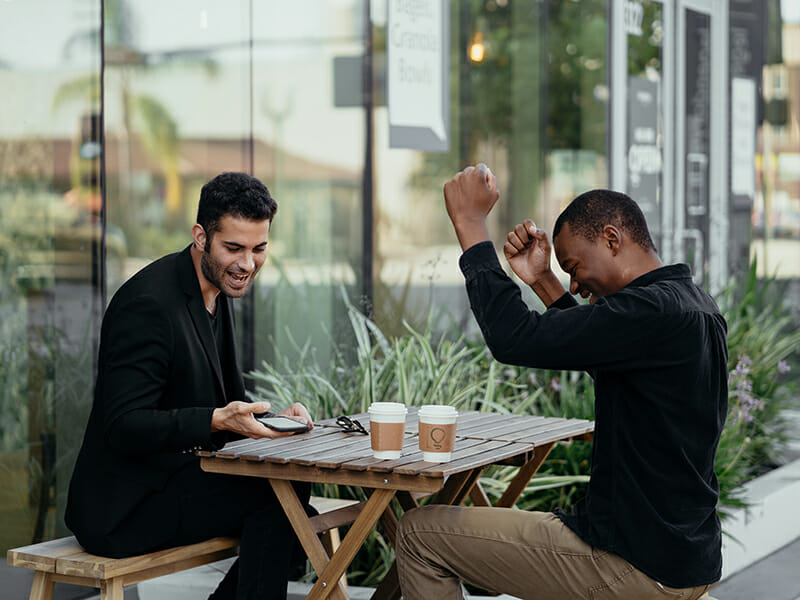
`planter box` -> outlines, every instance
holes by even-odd
[[[762,476],[744,485],[744,499],[751,507],[733,512],[730,517],[723,522],[723,530],[726,534],[723,539],[723,579],[728,577],[762,559],[796,539],[800,536],[800,512],[797,505],[800,494],[800,458]]]

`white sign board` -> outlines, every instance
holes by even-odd
[[[733,194],[747,196],[752,200],[755,195],[755,168],[756,146],[755,134],[756,128],[756,82],[750,78],[734,77],[731,83],[731,189]]]
[[[409,148],[430,151],[449,151],[449,0],[388,0],[387,33],[387,99],[390,131],[389,140],[391,148]]]

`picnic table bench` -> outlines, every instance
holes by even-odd
[[[60,582],[100,589],[101,600],[123,600],[123,587],[227,558],[237,554],[239,542],[237,537],[217,537],[197,543],[130,557],[117,559],[90,554],[81,547],[74,536],[70,536],[9,550],[7,554],[7,563],[11,566],[28,568],[35,571],[29,600],[50,600],[53,595],[55,582]],[[339,544],[338,527],[353,522],[359,502],[332,498],[312,497],[310,502],[320,514],[312,518],[315,532],[323,535],[323,542],[328,552],[334,553]]]

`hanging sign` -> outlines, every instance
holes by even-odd
[[[389,147],[445,152],[449,149],[449,0],[389,0],[387,23],[387,71],[389,134]]]

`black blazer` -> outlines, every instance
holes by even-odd
[[[220,294],[217,318],[221,319],[229,359],[223,384],[222,367],[188,246],[184,251],[166,256],[143,268],[119,289],[108,306],[102,325],[95,396],[82,445],[71,480],[65,518],[66,523],[86,549],[93,552],[124,552],[125,548],[114,548],[111,534],[146,497],[163,489],[170,476],[191,461],[198,461],[194,449],[219,447],[233,436],[225,433],[210,434],[212,411],[234,400],[245,400],[243,382],[236,352],[231,300]],[[174,525],[155,521],[152,528]]]

